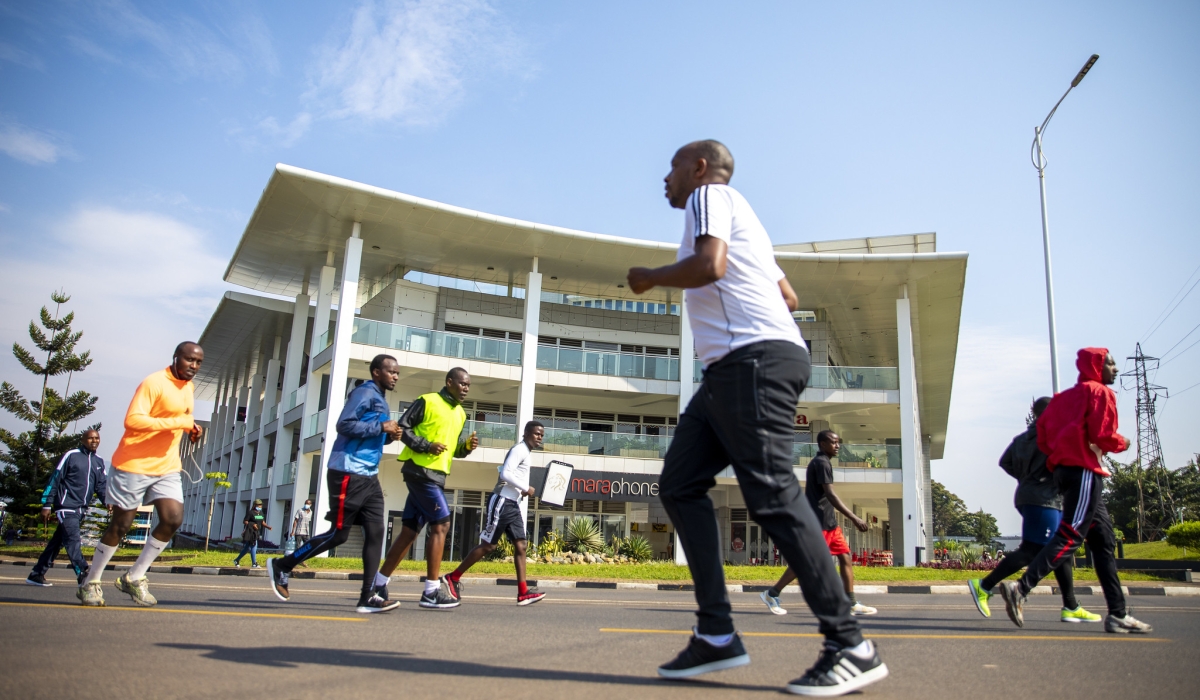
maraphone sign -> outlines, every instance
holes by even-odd
[[[569,498],[591,500],[607,500],[637,502],[658,502],[659,487],[656,475],[645,475],[574,470],[565,497]],[[531,467],[531,484],[543,484],[548,470],[544,467]]]

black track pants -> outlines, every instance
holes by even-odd
[[[1001,581],[1019,571],[1033,561],[1043,548],[1043,545],[1023,541],[1018,549],[1006,555],[993,571],[980,582],[984,590],[991,591]],[[1074,593],[1073,582],[1073,567],[1071,558],[1067,557],[1053,570],[1061,593],[1064,607],[1073,611],[1079,606]]]
[[[762,527],[797,574],[803,595],[818,619],[820,632],[840,646],[858,645],[862,639],[859,626],[850,614],[850,604],[825,542],[817,516],[805,498],[792,466],[793,425],[797,400],[811,373],[807,350],[788,342],[768,341],[737,349],[705,370],[703,383],[681,416],[660,477],[660,498],[680,538],[693,578],[698,606],[698,631],[703,634],[726,634],[734,631],[724,577],[720,538],[709,490],[715,485],[715,475],[732,464],[751,517]]]
[[[57,512],[58,526],[39,558],[33,569],[33,574],[44,574],[51,566],[64,545],[77,577],[89,571],[89,566],[81,551],[81,525],[83,514],[75,510],[65,510]]]

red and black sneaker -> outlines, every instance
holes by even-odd
[[[447,590],[452,598],[457,601],[461,601],[461,594],[463,586],[460,579],[454,579],[448,576],[443,578]]]
[[[517,604],[520,606],[527,606],[535,603],[543,599],[546,594],[537,590],[536,588],[530,588],[524,593],[517,596]]]

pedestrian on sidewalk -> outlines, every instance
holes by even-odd
[[[44,576],[64,546],[76,576],[77,585],[88,575],[89,566],[81,551],[81,525],[92,503],[97,499],[103,502],[106,492],[105,462],[96,453],[100,443],[100,435],[97,429],[88,429],[83,433],[80,447],[69,451],[60,458],[42,497],[41,517],[47,523],[53,515],[57,520],[58,526],[26,580],[31,585],[51,587]]]
[[[504,461],[498,468],[498,481],[488,501],[478,545],[468,554],[456,569],[445,577],[447,589],[456,600],[461,600],[461,578],[474,564],[495,550],[501,537],[506,535],[514,545],[514,562],[517,579],[517,605],[526,606],[542,600],[546,594],[527,586],[526,572],[527,536],[525,530],[528,499],[535,495],[535,490],[529,485],[530,473],[529,459],[532,451],[542,447],[544,436],[544,425],[538,421],[529,421],[525,427],[522,440],[509,450]]]
[[[267,524],[263,511],[263,505],[261,499],[255,499],[252,505],[248,510],[243,522],[244,526],[242,537],[243,542],[241,551],[234,561],[234,566],[240,568],[240,560],[249,552],[252,562],[252,568],[258,569],[257,558],[258,543],[262,539],[264,534],[263,529],[273,529]]]
[[[664,183],[670,206],[685,210],[685,229],[675,264],[654,269],[635,267],[626,276],[632,292],[641,295],[657,287],[685,289],[684,301],[697,352],[705,368],[702,383],[680,418],[660,479],[660,498],[679,536],[692,576],[699,608],[696,628],[686,650],[657,670],[665,678],[684,678],[748,664],[750,659],[734,629],[721,556],[720,537],[709,492],[718,473],[732,465],[750,514],[797,572],[803,593],[817,618],[826,643],[815,666],[785,687],[795,694],[830,696],[853,692],[889,674],[871,641],[864,641],[830,557],[816,514],[806,501],[792,467],[793,426],[798,398],[810,376],[809,352],[790,313],[799,305],[794,291],[776,261],[770,238],[746,199],[728,184],[734,171],[734,159],[723,144],[713,140],[692,142],[676,151]]]
[[[1055,482],[1053,473],[1047,468],[1046,456],[1037,446],[1037,421],[1051,401],[1047,396],[1036,400],[1031,408],[1032,419],[1025,432],[1015,437],[1001,457],[998,465],[1019,481],[1013,502],[1022,516],[1022,541],[1018,548],[1009,554],[983,579],[970,579],[967,584],[974,603],[983,617],[990,617],[989,599],[1000,582],[1028,565],[1051,539],[1061,523],[1063,499]],[[1064,602],[1059,619],[1068,623],[1099,622],[1101,617],[1082,608],[1074,595],[1072,557],[1065,557],[1053,570]]]
[[[1115,393],[1109,388],[1116,380],[1119,368],[1106,348],[1089,347],[1078,351],[1076,365],[1080,373],[1076,385],[1054,396],[1037,421],[1037,445],[1047,456],[1047,469],[1053,472],[1058,489],[1063,495],[1063,518],[1055,534],[1034,558],[1019,581],[998,584],[1009,616],[1018,627],[1024,627],[1023,604],[1030,591],[1053,570],[1073,555],[1085,540],[1108,607],[1104,631],[1111,633],[1149,633],[1153,628],[1128,614],[1114,556],[1115,538],[1112,523],[1103,499],[1103,478],[1111,476],[1100,460],[1105,452],[1125,452],[1130,442],[1118,433],[1118,417]]]
[[[301,547],[309,540],[311,535],[312,513],[312,499],[306,499],[303,505],[296,513],[293,519],[289,536],[293,541],[293,551]],[[302,567],[307,567],[306,562],[302,562],[297,566]]]
[[[857,601],[854,592],[853,558],[849,547],[838,523],[836,513],[841,512],[861,533],[869,530],[868,524],[841,501],[833,489],[833,468],[830,460],[838,455],[840,448],[840,437],[831,430],[823,430],[817,435],[818,453],[809,463],[806,470],[805,496],[819,517],[823,536],[831,554],[838,560],[844,590],[852,605],[850,611],[853,616],[877,614],[877,609]],[[775,585],[759,595],[774,615],[787,615],[779,599],[782,589],[798,577],[790,565]]]

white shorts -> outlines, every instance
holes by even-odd
[[[124,471],[113,468],[107,480],[106,503],[124,510],[134,510],[143,505],[149,505],[162,497],[184,503],[181,476],[179,471],[159,476],[144,475]]]

